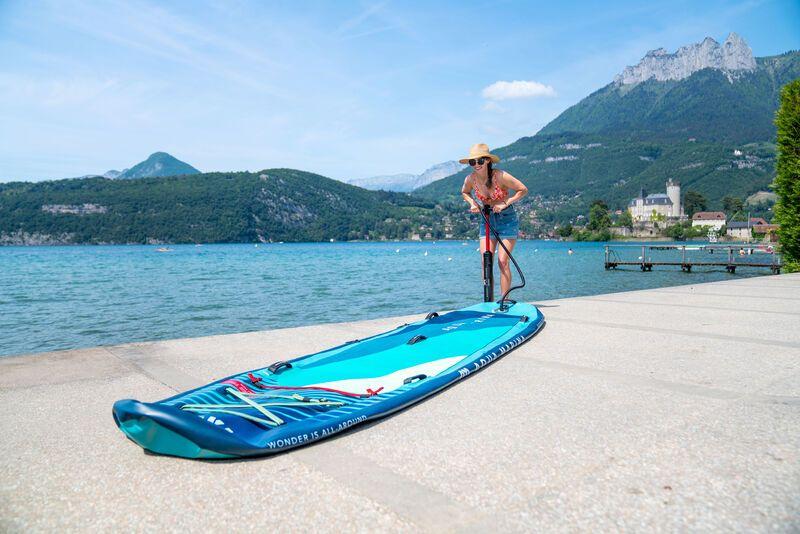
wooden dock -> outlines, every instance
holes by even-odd
[[[771,246],[755,246],[751,244],[735,244],[727,245],[605,245],[605,270],[615,269],[622,266],[638,266],[642,272],[652,271],[654,266],[667,266],[680,267],[683,272],[690,272],[695,267],[724,267],[727,272],[735,273],[737,268],[769,268],[773,274],[779,274],[782,266],[777,254]],[[680,252],[681,256],[680,261],[668,259],[653,259],[653,251],[671,251]],[[701,252],[711,254],[724,255],[724,259],[712,261],[699,261],[686,253]],[[619,254],[619,249],[641,249],[641,254],[636,260],[622,259]],[[747,261],[754,254],[768,254],[770,261]]]

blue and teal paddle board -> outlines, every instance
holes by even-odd
[[[147,403],[129,399],[117,401],[113,407],[114,420],[125,435],[146,450],[156,453],[191,458],[232,458],[271,454],[320,440],[366,421],[382,417],[407,407],[468,376],[506,354],[536,334],[544,324],[544,318],[537,308],[529,304],[513,303],[504,311],[499,310],[497,303],[487,302],[440,315],[431,314],[424,319],[366,339],[354,341],[322,352],[235,375],[157,402]]]

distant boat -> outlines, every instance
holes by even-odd
[[[160,247],[156,249],[156,252],[171,252],[173,249],[165,247]]]

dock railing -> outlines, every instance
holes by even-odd
[[[772,245],[755,245],[747,243],[722,245],[710,244],[657,245],[605,245],[605,269],[609,270],[624,266],[638,266],[643,272],[652,271],[653,266],[679,266],[683,272],[690,272],[695,267],[724,267],[728,273],[735,273],[737,268],[769,268],[773,274],[779,274],[782,266],[779,255]],[[620,255],[636,250],[640,251],[640,256],[634,260]],[[708,256],[713,254],[722,255],[724,259],[704,260],[700,254]],[[752,260],[756,258],[763,258],[763,254],[769,255],[769,261]],[[680,261],[677,261],[676,252],[680,252]],[[654,250],[657,254],[654,259]]]

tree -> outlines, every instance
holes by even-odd
[[[684,210],[689,219],[697,212],[707,210],[707,199],[700,193],[693,190],[687,190],[687,191],[684,197]]]
[[[573,232],[573,228],[571,224],[568,224],[568,225],[557,228],[556,233],[563,238],[567,238],[571,236]]]
[[[773,188],[778,195],[778,200],[776,204],[774,221],[781,225],[778,231],[781,252],[786,271],[800,271],[800,78],[782,87],[780,107],[776,115],[778,157],[776,167],[776,176]]]
[[[729,196],[725,196],[722,201],[723,203],[723,211],[730,217],[736,213],[744,209],[744,203],[742,199],[737,197]]]
[[[629,210],[624,210],[617,220],[617,226],[631,228],[633,227],[633,221]]]
[[[596,201],[592,203],[589,214],[589,221],[587,225],[587,229],[593,231],[597,231],[609,228],[612,223],[608,210],[605,206],[605,203],[601,201]]]

